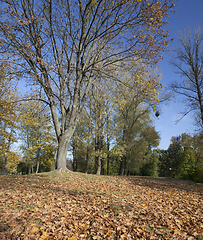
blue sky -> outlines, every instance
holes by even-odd
[[[170,102],[169,101],[169,106],[161,105],[161,114],[158,119],[155,120],[155,126],[160,135],[161,139],[160,143],[159,148],[163,149],[167,149],[170,143],[171,136],[177,136],[185,132],[193,134],[195,132],[195,128],[193,124],[192,114],[188,115],[176,124],[176,121],[180,115],[178,114],[185,108],[184,104],[180,102],[181,100],[179,96],[175,96],[177,97]],[[176,10],[177,10],[176,14],[170,14],[169,17],[170,22],[167,26],[167,28],[171,29],[170,34],[170,38],[174,38],[174,40],[169,46],[170,50],[174,49],[179,43],[177,39],[178,33],[188,27],[192,28],[193,27],[199,25],[203,25],[203,0],[174,0]],[[162,74],[162,84],[167,87],[175,80],[180,80],[180,76],[174,73],[174,68],[168,63],[174,54],[171,50],[163,55],[164,59],[159,63],[159,69]]]

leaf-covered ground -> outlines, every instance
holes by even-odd
[[[19,176],[0,176],[1,183],[0,188],[0,239],[93,239],[186,239],[190,240],[195,239],[203,239],[203,191],[202,187],[190,182],[165,179],[166,178],[101,176],[90,175],[75,173],[64,173],[62,174],[50,173],[46,174]]]

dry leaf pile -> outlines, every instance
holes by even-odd
[[[74,173],[64,173],[62,174],[51,173],[44,174],[21,176],[0,176],[1,183],[0,188],[0,239],[73,239],[158,239],[186,239],[190,240],[197,239],[203,239],[203,191],[202,187],[190,182],[173,180],[163,178],[135,177],[99,176]]]

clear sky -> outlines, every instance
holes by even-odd
[[[167,149],[170,143],[171,136],[177,136],[185,132],[193,134],[195,132],[195,128],[193,124],[192,114],[188,115],[176,124],[180,112],[186,108],[184,104],[180,102],[180,97],[176,96],[175,101],[169,102],[169,106],[161,105],[161,115],[155,121],[156,130],[160,133],[161,140],[159,148],[163,149]],[[170,14],[169,19],[170,23],[168,24],[167,28],[171,29],[170,34],[170,38],[174,38],[174,41],[169,45],[169,49],[171,50],[179,44],[177,37],[178,33],[188,27],[192,28],[198,25],[203,25],[203,0],[174,0],[176,10],[177,10],[176,14]],[[175,74],[173,67],[169,63],[174,53],[170,51],[164,55],[164,59],[159,63],[160,70],[163,76],[162,79],[162,84],[167,87],[175,80],[181,80],[179,75]]]

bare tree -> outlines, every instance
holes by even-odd
[[[180,74],[182,78],[178,81],[173,82],[172,87],[175,93],[182,95],[186,104],[185,110],[182,114],[181,119],[189,113],[195,111],[197,115],[196,119],[203,129],[203,32],[200,26],[192,31],[188,30],[190,29],[185,29],[185,31],[179,35],[180,46],[175,49],[176,54],[173,61],[171,62],[177,71],[176,73]]]
[[[128,1],[124,0],[115,0],[113,1],[105,0],[27,0],[0,0],[2,11],[0,15],[0,37],[1,41],[0,46],[5,53],[4,58],[16,65],[16,70],[22,77],[31,76],[30,80],[32,84],[36,84],[38,90],[42,89],[46,95],[46,101],[50,108],[58,142],[57,168],[62,171],[66,170],[66,158],[69,141],[73,134],[81,112],[83,108],[87,94],[92,83],[96,80],[98,76],[113,77],[116,79],[113,73],[118,68],[117,63],[135,56],[145,59],[146,62],[156,63],[160,58],[161,51],[166,49],[168,41],[168,32],[165,32],[162,27],[166,23],[166,19],[169,10],[173,8],[173,0],[132,0]]]

